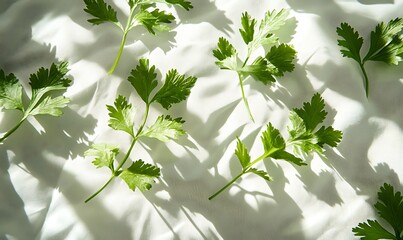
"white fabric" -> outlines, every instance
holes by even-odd
[[[336,27],[346,20],[365,38],[364,50],[368,48],[369,33],[378,22],[402,16],[403,0],[284,0],[278,1],[256,0],[192,0],[194,7],[189,13],[179,8],[172,9],[178,20],[172,32],[152,36],[140,27],[131,31],[119,65],[112,76],[106,75],[119,47],[121,32],[111,24],[93,26],[86,21],[90,16],[83,11],[83,0],[56,1],[52,0],[1,0],[0,5],[0,67],[8,73],[12,72],[24,82],[25,89],[29,89],[28,76],[40,67],[49,67],[52,61],[63,60],[69,61],[70,77],[75,81],[65,94],[72,100],[60,118],[39,117],[23,124],[0,148],[0,239],[219,239],[292,239],[299,240],[354,239],[351,229],[368,218],[377,217],[372,208],[379,187],[386,181],[402,191],[403,173],[403,65],[389,66],[382,63],[367,63],[370,82],[370,98],[365,97],[361,74],[355,62],[341,56],[337,42]],[[140,120],[144,106],[127,79],[131,69],[135,67],[140,57],[147,57],[163,76],[171,68],[199,78],[188,100],[175,106],[167,112],[157,105],[152,108],[150,123],[160,112],[185,118],[188,135],[175,142],[163,143],[149,139],[137,145],[131,157],[161,166],[162,175],[149,192],[130,191],[123,181],[115,181],[90,203],[83,201],[109,178],[108,169],[96,169],[83,154],[91,143],[117,143],[126,151],[130,141],[124,134],[108,128],[106,104],[112,104],[117,95],[127,96],[137,109],[136,122]],[[254,175],[247,175],[212,201],[207,198],[240,172],[240,166],[234,155],[235,137],[239,136],[251,150],[252,157],[261,153],[260,133],[269,121],[287,137],[288,111],[309,100],[315,92],[321,93],[326,102],[329,119],[325,122],[344,132],[343,140],[337,149],[326,151],[327,160],[314,156],[307,167],[295,167],[285,162],[268,160],[257,167],[267,170],[275,179],[269,183]],[[220,36],[226,37],[244,55],[245,48],[238,31],[242,12],[247,11],[255,18],[261,19],[266,10],[288,8],[293,18],[281,31],[281,40],[292,44],[299,53],[295,71],[279,79],[278,83],[270,87],[251,80],[246,81],[246,92],[256,122],[250,121],[242,101],[236,74],[217,68],[212,52]],[[3,133],[19,118],[18,112],[4,111],[0,113],[0,128]],[[120,7],[119,16],[123,23],[127,11],[124,0],[115,0],[113,4]]]

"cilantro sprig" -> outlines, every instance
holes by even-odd
[[[175,17],[170,13],[159,9],[156,3],[163,4],[170,4],[179,6],[188,11],[193,8],[191,2],[184,0],[128,0],[127,2],[130,9],[130,12],[125,26],[119,21],[116,10],[110,5],[103,0],[84,0],[86,7],[84,11],[93,16],[87,21],[94,25],[98,25],[110,22],[122,30],[123,34],[119,50],[112,66],[108,73],[108,74],[112,74],[118,64],[123,51],[127,36],[130,30],[137,26],[141,25],[151,34],[155,35],[157,31],[167,31],[171,29],[168,24],[175,20]]]
[[[42,115],[62,116],[62,108],[66,107],[70,100],[60,94],[70,86],[71,80],[66,77],[68,70],[68,62],[62,62],[59,64],[52,63],[49,69],[41,68],[34,74],[31,74],[29,78],[29,83],[31,87],[31,95],[28,104],[24,103],[23,98],[23,87],[18,78],[13,73],[7,74],[0,68],[0,107],[9,110],[18,110],[22,112],[22,117],[15,126],[5,133],[3,135],[0,139],[0,144],[8,137],[17,130],[26,119],[31,116]]]
[[[242,167],[242,171],[227,184],[211,196],[209,198],[210,201],[222,192],[244,175],[249,173],[253,173],[268,181],[273,181],[272,177],[265,171],[252,167],[259,162],[269,158],[277,160],[284,160],[298,166],[308,165],[303,159],[306,155],[315,152],[324,157],[324,146],[336,147],[342,138],[342,132],[334,129],[332,126],[325,127],[325,126],[318,127],[325,119],[327,112],[324,110],[325,106],[324,101],[321,96],[317,93],[312,98],[310,102],[304,103],[302,108],[296,108],[291,111],[290,116],[291,125],[288,130],[290,136],[287,142],[280,133],[271,123],[267,124],[266,129],[260,136],[264,151],[259,157],[252,159],[246,146],[237,136],[237,145],[235,150],[235,154],[239,161]],[[294,150],[294,154],[286,150],[291,146]]]
[[[247,47],[247,53],[243,61],[240,60],[238,53],[234,46],[224,37],[220,37],[217,44],[217,49],[213,49],[213,54],[217,60],[216,65],[223,69],[235,71],[237,73],[243,101],[245,106],[252,121],[254,121],[244,90],[244,81],[250,76],[257,81],[259,81],[266,85],[275,82],[277,77],[282,77],[284,73],[293,71],[294,67],[294,60],[296,52],[292,46],[288,44],[280,43],[278,37],[273,33],[285,24],[288,17],[288,11],[282,8],[279,12],[275,10],[267,12],[257,28],[257,20],[253,18],[246,12],[243,13],[241,19],[242,28],[239,30],[243,40]],[[260,48],[269,49],[263,56],[258,56],[251,62],[249,61],[253,53]]]
[[[402,62],[403,54],[403,18],[396,18],[391,20],[386,25],[383,21],[377,25],[375,29],[371,32],[369,49],[366,55],[362,57],[360,52],[364,41],[357,31],[347,23],[341,23],[340,27],[337,28],[337,34],[343,38],[338,40],[338,45],[342,47],[341,53],[344,57],[351,58],[356,61],[359,65],[364,78],[364,85],[366,96],[369,97],[369,80],[364,64],[369,61],[378,61],[386,63],[390,65],[398,65],[401,60]]]
[[[389,224],[388,228],[383,227],[377,220],[367,220],[367,222],[363,222],[358,224],[358,226],[353,228],[352,230],[356,236],[360,236],[364,240],[373,240],[384,239],[403,240],[403,198],[401,192],[395,192],[393,186],[384,182],[384,185],[380,187],[380,191],[378,193],[378,202],[373,206],[377,209],[379,216]],[[393,229],[393,231],[389,230]]]
[[[142,122],[137,125],[134,121],[135,110],[131,103],[129,103],[125,97],[120,95],[116,98],[113,105],[106,105],[109,112],[109,127],[115,130],[124,132],[130,135],[132,139],[131,144],[127,152],[119,162],[117,158],[120,152],[119,146],[111,144],[94,144],[83,155],[95,158],[92,163],[98,168],[105,167],[110,169],[111,175],[108,181],[96,192],[88,198],[85,202],[89,201],[99,194],[102,190],[106,188],[113,179],[119,177],[127,183],[128,187],[134,191],[137,188],[143,191],[150,189],[154,180],[160,176],[160,168],[154,165],[146,163],[140,159],[132,162],[128,168],[124,167],[127,161],[129,161],[133,148],[138,140],[144,137],[157,139],[163,142],[177,139],[187,133],[183,128],[184,121],[180,118],[173,118],[168,115],[160,115],[150,126],[146,126],[151,104],[158,103],[167,110],[171,108],[173,104],[179,103],[187,98],[197,79],[192,76],[187,77],[178,73],[175,69],[170,70],[166,75],[163,86],[153,95],[154,91],[158,85],[157,75],[155,71],[155,66],[149,66],[149,59],[140,59],[139,64],[132,70],[128,80],[145,104],[145,110]]]

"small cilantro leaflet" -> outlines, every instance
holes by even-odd
[[[378,210],[378,214],[388,223],[393,230],[394,233],[392,233],[384,227],[376,220],[368,220],[367,222],[359,223],[357,227],[354,227],[352,230],[355,236],[360,236],[362,239],[367,240],[390,239],[399,240],[403,239],[403,200],[401,192],[395,192],[393,186],[389,184],[385,183],[381,187],[378,193],[378,200],[374,207]]]
[[[131,190],[135,191],[136,187],[142,191],[145,191],[150,189],[156,178],[160,177],[160,169],[153,165],[145,163],[141,160],[136,160],[138,161],[133,162],[131,166],[127,169],[123,170],[120,176],[127,184]]]
[[[133,137],[134,137],[133,126],[134,125],[133,120],[134,110],[133,112],[132,104],[129,104],[124,96],[119,95],[116,99],[114,103],[114,106],[108,105],[107,106],[109,113],[110,120],[109,121],[109,125],[112,129],[116,130],[120,130],[126,132],[132,136]]]
[[[134,112],[132,105],[124,96],[118,96],[115,100],[113,105],[106,105],[109,112],[109,125],[112,129],[125,132],[130,135],[132,140],[129,149],[121,161],[115,159],[119,151],[118,146],[107,144],[94,144],[89,150],[85,152],[85,156],[95,157],[93,163],[97,168],[106,166],[110,168],[112,172],[109,180],[97,191],[88,198],[85,202],[89,201],[95,197],[107,187],[114,178],[119,177],[127,183],[128,187],[134,191],[137,187],[142,191],[149,190],[155,178],[159,177],[160,173],[160,169],[156,166],[146,163],[141,160],[134,161],[129,168],[124,168],[125,163],[129,160],[136,142],[143,137],[153,138],[165,142],[171,140],[175,140],[186,134],[183,125],[184,121],[180,118],[173,118],[168,115],[160,115],[150,127],[146,126],[150,109],[150,105],[155,102],[160,103],[164,108],[168,109],[174,104],[185,100],[188,96],[196,80],[193,76],[188,77],[181,75],[175,70],[169,70],[164,84],[154,96],[151,96],[152,91],[157,87],[158,83],[155,66],[150,66],[148,59],[140,59],[138,65],[132,70],[128,80],[145,104],[145,109],[143,119],[135,133]]]
[[[188,77],[179,74],[176,69],[171,69],[166,75],[164,84],[160,90],[156,93],[151,102],[155,101],[161,104],[164,108],[168,110],[173,104],[178,103],[186,99],[190,93],[190,90],[194,85],[196,81],[196,78],[192,76]]]
[[[7,74],[2,70],[0,68],[0,107],[10,110],[14,109],[21,111],[23,115],[19,122],[11,129],[4,134],[0,139],[0,143],[2,142],[10,135],[19,128],[19,127],[29,116],[42,115],[60,116],[63,114],[62,109],[67,106],[70,100],[60,94],[70,86],[71,82],[69,78],[65,77],[68,71],[68,62],[62,62],[58,64],[52,63],[49,69],[41,68],[34,74],[30,75],[30,84],[32,93],[27,106],[24,106],[23,97],[23,88],[21,84],[14,74]]]
[[[367,61],[380,61],[392,65],[392,64],[397,65],[403,58],[403,35],[402,31],[403,27],[403,18],[396,18],[391,20],[386,25],[383,21],[377,25],[374,31],[371,32],[370,42],[370,46],[368,51],[364,58],[361,57],[360,51],[363,44],[363,38],[347,23],[342,23],[336,30],[337,34],[343,39],[338,39],[338,45],[342,47],[341,52],[343,56],[354,59],[359,65],[364,78],[364,85],[366,96],[369,97],[369,80],[364,66]]]
[[[149,127],[142,135],[147,137],[154,138],[155,138],[161,141],[166,142],[171,140],[175,140],[182,136],[186,133],[183,129],[182,127],[184,122],[181,118],[172,119],[169,115],[165,116],[159,116],[154,124]]]
[[[268,84],[276,81],[276,77],[284,76],[284,73],[293,71],[294,67],[293,62],[295,58],[296,52],[292,46],[287,44],[279,44],[275,32],[286,23],[288,16],[288,11],[283,9],[278,12],[274,10],[266,12],[264,19],[262,19],[257,29],[257,21],[250,16],[248,12],[244,12],[241,17],[241,21],[242,27],[239,31],[247,47],[247,55],[244,60],[240,61],[238,57],[237,51],[231,43],[226,38],[222,37],[218,38],[217,48],[212,51],[214,56],[218,60],[214,63],[221,69],[231,70],[237,72],[242,95],[242,99],[252,121],[254,121],[247,99],[244,92],[244,82],[248,76],[264,84]],[[271,46],[270,51],[263,56],[257,56],[252,63],[248,62],[251,56],[258,48],[267,49],[267,46]]]
[[[303,152],[302,157],[317,151],[323,157],[323,145],[327,144],[332,147],[336,147],[341,140],[342,135],[341,131],[335,130],[331,127],[321,128],[316,132],[312,132],[319,123],[322,123],[327,114],[324,110],[324,102],[319,94],[315,94],[312,98],[310,103],[304,103],[302,109],[295,109],[304,117],[299,117],[295,110],[290,113],[293,126],[288,129],[290,137],[286,142],[278,129],[274,128],[271,123],[267,124],[266,128],[260,136],[264,151],[262,155],[251,161],[251,157],[245,144],[237,137],[237,143],[235,153],[242,167],[242,172],[235,177],[227,184],[209,197],[209,201],[214,198],[230,186],[245,174],[249,173],[253,173],[268,181],[272,181],[270,175],[265,171],[251,167],[259,162],[269,158],[277,160],[284,160],[292,164],[299,166],[308,165],[303,159],[285,150],[289,146],[293,146],[298,149],[297,153]],[[309,114],[315,115],[316,117],[310,117]],[[308,130],[306,126],[311,126]]]
[[[94,25],[98,25],[109,22],[112,23],[122,30],[122,40],[117,55],[113,64],[107,74],[112,74],[119,63],[124,47],[128,33],[135,27],[141,25],[151,34],[155,35],[157,31],[168,31],[171,29],[168,25],[176,19],[172,14],[161,10],[154,4],[157,2],[164,4],[171,4],[180,6],[188,11],[193,8],[191,2],[184,0],[149,0],[145,1],[141,0],[128,0],[127,3],[130,10],[126,25],[124,27],[119,21],[117,15],[117,11],[103,0],[84,0],[85,6],[84,11],[93,16],[87,21]]]

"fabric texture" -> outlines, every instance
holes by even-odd
[[[88,240],[125,239],[246,239],[300,240],[355,239],[351,229],[361,222],[378,217],[373,209],[379,187],[386,182],[403,191],[403,64],[391,66],[381,63],[367,63],[370,81],[370,96],[366,99],[359,67],[353,60],[341,56],[336,29],[343,22],[349,22],[368,43],[370,33],[379,22],[403,16],[403,0],[282,0],[278,1],[256,0],[191,0],[194,8],[188,12],[180,8],[168,8],[177,18],[170,31],[152,35],[139,26],[129,33],[120,63],[112,75],[107,74],[119,47],[121,32],[113,24],[91,25],[82,0],[57,1],[47,0],[1,0],[0,5],[0,68],[22,79],[25,91],[29,89],[28,77],[40,67],[48,67],[51,63],[64,60],[69,62],[69,76],[74,82],[65,95],[72,100],[60,118],[40,116],[26,122],[0,146],[0,240],[13,239],[84,239]],[[184,118],[187,135],[178,140],[165,143],[154,140],[146,140],[136,145],[131,157],[155,164],[161,168],[161,176],[149,191],[131,191],[124,182],[117,179],[88,204],[83,201],[106,182],[110,173],[107,169],[96,169],[84,154],[92,143],[116,143],[126,152],[130,143],[127,136],[108,127],[108,113],[105,105],[110,105],[118,95],[126,96],[138,110],[134,121],[140,121],[145,106],[126,78],[142,56],[158,69],[159,78],[172,68],[198,78],[188,99],[167,111],[159,106],[151,107],[150,120],[162,113]],[[286,162],[267,160],[256,166],[267,171],[275,179],[268,183],[254,174],[245,175],[226,191],[211,201],[207,198],[238,174],[241,167],[234,154],[237,136],[244,141],[254,157],[261,153],[260,134],[269,122],[287,137],[289,110],[300,107],[317,92],[324,98],[329,116],[325,123],[345,133],[337,149],[326,148],[325,159],[315,155],[307,160],[309,166],[297,167]],[[219,69],[212,54],[219,37],[226,37],[243,54],[246,49],[239,33],[241,14],[246,11],[259,21],[268,10],[289,8],[291,19],[279,32],[281,41],[292,44],[298,53],[294,72],[287,73],[274,84],[266,86],[251,79],[245,80],[245,90],[255,122],[250,120],[242,101],[237,76],[234,72]],[[18,113],[3,110],[0,114],[0,131],[5,133],[19,118]],[[118,9],[119,19],[123,22],[128,13],[125,0],[106,1]]]

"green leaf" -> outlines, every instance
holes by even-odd
[[[155,65],[150,68],[149,67],[149,60],[147,59],[141,59],[140,58],[139,63],[136,67],[136,68],[131,71],[131,75],[128,77],[128,81],[132,84],[138,94],[146,104],[149,104],[149,98],[152,91],[157,85],[158,83],[157,78],[156,80],[157,75],[155,72]]]
[[[145,164],[142,160],[138,160],[132,163],[130,167],[122,171],[120,176],[134,192],[136,188],[137,188],[143,191],[149,190],[152,186],[152,184],[156,181],[154,180],[160,176],[160,169],[153,165],[146,163]]]
[[[304,102],[303,104],[303,108],[298,109],[298,108],[293,109],[293,111],[297,113],[300,118],[302,119],[307,130],[313,131],[316,127],[319,124],[323,122],[326,117],[327,113],[324,109],[325,107],[324,101],[322,97],[321,97],[319,93],[316,93],[312,98],[310,103],[308,102]]]
[[[394,192],[394,187],[389,184],[385,184],[380,188],[380,192],[378,192],[378,202],[373,206],[378,210],[378,214],[390,224],[393,228],[396,233],[402,234],[403,228],[403,200],[401,192]]]
[[[248,13],[249,12],[244,12],[242,15],[241,20],[243,29],[239,29],[241,35],[245,43],[247,44],[253,40],[254,36],[254,29],[256,24],[256,20],[252,18],[251,17]]]
[[[61,116],[63,113],[61,109],[67,106],[67,105],[70,101],[70,99],[60,96],[53,98],[49,96],[46,96],[31,112],[30,110],[30,115],[41,115],[46,114],[54,116]]]
[[[182,128],[184,121],[180,118],[172,119],[169,115],[167,116],[159,116],[154,124],[145,131],[142,135],[143,136],[149,137],[151,138],[155,138],[161,141],[166,142],[170,140],[175,140],[187,133]]]
[[[143,25],[150,33],[155,34],[155,30],[160,31],[166,31],[171,29],[165,24],[171,23],[175,18],[173,15],[164,11],[160,11],[159,9],[154,9],[154,10],[150,12],[144,9],[140,11],[133,18]]]
[[[165,2],[176,5],[179,5],[188,11],[193,8],[193,7],[190,1],[182,0],[165,0]]]
[[[187,77],[184,75],[180,75],[175,69],[171,69],[166,75],[165,83],[162,87],[156,94],[151,101],[152,102],[156,101],[162,105],[165,109],[169,109],[173,104],[178,103],[186,99],[190,93],[191,89],[194,85],[197,79],[193,76]]]
[[[269,181],[273,181],[272,177],[266,172],[262,170],[259,170],[255,168],[251,168],[247,171],[250,172],[251,172],[263,178],[264,180]]]
[[[25,110],[23,104],[22,99],[22,86],[19,82],[19,81],[13,73],[6,75],[4,71],[0,68],[0,107],[2,107],[6,109],[17,109],[21,111]]]
[[[334,130],[332,126],[326,127],[322,126],[316,133],[316,135],[318,139],[318,145],[322,147],[323,147],[324,144],[326,144],[332,147],[336,147],[341,141],[342,137],[342,132],[338,130]]]
[[[266,12],[265,16],[260,25],[259,30],[252,41],[248,45],[248,52],[250,53],[252,52],[261,46],[267,45],[275,43],[279,39],[273,35],[273,31],[280,29],[285,24],[289,14],[288,10],[282,9],[278,12],[275,10]]]
[[[361,64],[360,50],[363,44],[363,38],[359,36],[359,33],[352,28],[348,23],[341,23],[340,28],[339,26],[336,30],[337,34],[343,38],[338,40],[338,45],[344,48],[345,49],[340,50],[343,56],[346,57],[354,59],[356,61]]]
[[[95,25],[98,25],[106,22],[110,22],[117,23],[118,21],[117,16],[117,12],[111,6],[106,4],[104,0],[84,0],[86,7],[84,11],[90,14],[95,18],[88,19],[87,21]]]
[[[236,54],[236,51],[234,47],[230,44],[228,40],[223,37],[220,37],[217,44],[218,49],[213,50],[213,55],[220,61],[221,61],[232,56]]]
[[[108,112],[109,110],[109,125],[112,129],[119,130],[126,132],[132,136],[133,138],[134,136],[133,128],[134,126],[133,118],[134,112],[132,106],[132,104],[129,104],[124,96],[119,95],[115,100],[114,105],[115,106],[107,105]]]
[[[272,74],[276,76],[283,76],[285,71],[286,72],[290,72],[294,70],[294,64],[293,62],[295,58],[296,54],[296,52],[293,47],[287,44],[281,44],[278,46],[272,46],[269,52],[267,53],[266,58],[269,62],[275,66],[272,71]]]
[[[393,64],[397,65],[401,60],[402,62],[403,46],[402,32],[403,26],[403,18],[397,18],[392,20],[386,25],[383,21],[376,26],[375,31],[371,31],[371,37],[370,48],[367,54],[364,59],[364,61],[369,60],[377,61],[381,61],[389,64]]]
[[[92,163],[98,168],[104,167],[108,167],[112,172],[114,171],[113,164],[116,157],[119,153],[119,149],[117,145],[103,144],[93,144],[90,149],[84,152],[84,156],[95,157],[95,158]]]
[[[281,159],[292,163],[296,165],[301,166],[307,165],[303,159],[297,157],[290,153],[283,150],[284,151],[278,151],[272,154],[271,157],[275,159]]]
[[[396,237],[381,226],[378,221],[374,220],[368,220],[368,223],[359,223],[358,227],[353,228],[352,231],[353,231],[355,236],[360,236],[362,240],[370,240],[387,239],[391,239],[396,240]]]
[[[239,72],[246,76],[248,75],[252,77],[256,80],[261,82],[266,85],[270,83],[272,83],[276,81],[276,80],[271,73],[276,72],[275,67],[275,66],[269,63],[266,59],[259,56],[255,60],[252,64],[244,66],[244,67],[237,71]]]
[[[266,130],[262,133],[261,139],[264,147],[265,154],[272,154],[277,151],[280,150],[284,150],[286,145],[285,146],[285,142],[278,129],[274,128],[270,122],[267,126]]]
[[[235,151],[235,154],[239,160],[244,170],[247,167],[250,162],[251,158],[248,152],[248,150],[245,144],[237,137],[237,147]]]
[[[46,101],[50,104],[55,104],[54,107],[59,108],[65,104],[67,100],[63,100],[59,98],[55,101],[47,97],[46,96],[46,100],[42,99],[52,91],[61,90],[65,90],[69,85],[70,87],[71,80],[65,77],[68,71],[67,67],[69,63],[63,62],[57,65],[53,63],[49,69],[41,68],[38,70],[36,74],[30,74],[30,83],[32,90],[32,96],[27,110],[26,111],[29,115],[38,105],[41,101]],[[42,109],[45,105],[40,104]],[[40,112],[41,110],[34,110]]]

